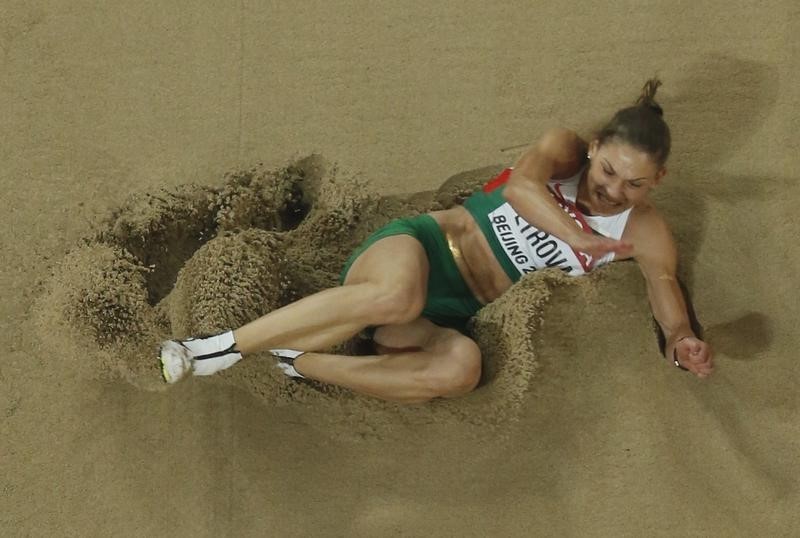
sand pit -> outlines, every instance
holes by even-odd
[[[4,345],[0,371],[0,536],[415,536],[714,537],[793,536],[800,527],[797,465],[800,418],[796,284],[798,171],[797,102],[800,14],[796,0],[752,4],[724,2],[617,4],[566,6],[559,2],[369,3],[128,3],[4,2],[0,11],[3,218],[0,323]],[[638,268],[621,262],[580,280],[563,281],[552,275],[527,279],[476,319],[473,331],[487,352],[482,385],[466,398],[407,409],[282,378],[267,357],[253,357],[221,376],[187,381],[167,390],[157,377],[154,348],[162,337],[251,316],[299,294],[330,285],[346,248],[387,218],[457,201],[493,172],[492,163],[511,164],[519,153],[501,150],[537,139],[548,127],[569,127],[586,136],[618,108],[631,103],[644,80],[657,73],[665,83],[658,93],[675,142],[664,182],[652,194],[679,242],[681,278],[689,289],[716,355],[716,373],[704,381],[678,370],[661,358]],[[304,176],[284,163],[315,152],[337,160],[342,170]],[[222,309],[208,302],[233,291],[238,299]],[[303,260],[290,271],[272,271],[289,256]],[[308,255],[310,242],[337,263]],[[247,286],[259,292],[258,300],[237,295]],[[511,22],[532,30],[509,34]]]
[[[276,170],[255,169],[227,174],[220,188],[200,188],[187,185],[155,194],[137,194],[118,209],[60,263],[37,309],[43,338],[55,345],[69,335],[81,335],[75,345],[82,350],[83,366],[88,376],[119,377],[142,389],[163,390],[154,350],[162,339],[209,333],[241,325],[302,296],[336,285],[338,273],[349,253],[368,233],[392,218],[456,204],[499,169],[488,167],[452,176],[437,190],[401,197],[368,196],[369,187],[340,176],[321,156],[313,155]],[[466,399],[437,401],[428,406],[398,406],[311,381],[289,381],[275,367],[270,354],[259,354],[214,377],[187,382],[232,383],[271,406],[297,402],[308,407],[307,421],[336,435],[386,435],[400,424],[444,423],[455,420],[488,434],[514,421],[536,375],[540,355],[581,324],[573,318],[543,334],[542,323],[559,304],[582,305],[581,316],[592,315],[594,309],[603,309],[596,292],[606,273],[621,274],[634,283],[639,276],[624,268],[613,268],[586,279],[572,279],[550,270],[526,278],[500,299],[482,310],[470,327],[484,354],[484,365],[481,387]],[[336,349],[354,355],[367,350],[366,342],[357,338]],[[649,315],[643,310],[635,321],[647,327]]]

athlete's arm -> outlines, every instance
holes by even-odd
[[[649,300],[655,318],[662,330],[666,339],[665,354],[670,361],[675,357],[681,365],[703,379],[713,372],[713,352],[710,346],[698,338],[692,331],[684,298],[676,278],[677,250],[671,234],[664,220],[653,207],[636,208],[632,212],[623,237],[629,239],[633,245],[633,257],[637,262],[646,280]]]
[[[551,178],[566,179],[576,174],[584,166],[588,145],[576,133],[567,129],[551,129],[523,153],[516,163],[504,190],[504,197],[520,216],[538,228],[561,239],[577,250],[598,258],[612,251],[621,254],[629,254],[631,247],[627,243],[587,233],[581,230],[567,213],[561,209],[548,190],[547,183]]]

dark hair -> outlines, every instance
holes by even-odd
[[[611,140],[624,142],[648,153],[659,166],[663,166],[669,155],[671,147],[671,141],[670,130],[663,118],[663,110],[654,99],[657,89],[663,83],[657,78],[652,78],[646,82],[635,105],[617,111],[613,117],[599,132],[597,137],[599,145]]]

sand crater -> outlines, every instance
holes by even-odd
[[[311,155],[272,171],[260,166],[227,174],[217,189],[188,184],[155,193],[136,194],[115,210],[59,264],[37,306],[43,337],[55,345],[68,339],[78,349],[87,375],[121,378],[143,389],[166,389],[160,380],[154,352],[161,339],[207,333],[240,325],[297,298],[337,284],[337,275],[348,254],[366,235],[392,218],[453,206],[500,169],[492,166],[458,174],[446,180],[438,190],[399,196],[379,196],[362,181],[344,174],[319,155]],[[486,429],[514,420],[538,368],[542,338],[541,326],[555,289],[560,302],[583,304],[583,316],[604,308],[596,286],[603,273],[637,279],[627,266],[577,280],[549,271],[527,277],[500,299],[482,310],[472,323],[472,332],[484,353],[484,373],[480,389],[466,398],[419,407],[403,407],[365,398],[336,387],[290,381],[277,372],[269,355],[260,354],[217,376],[189,382],[233,383],[268,404],[299,402],[327,413],[308,412],[309,421],[322,426],[345,421],[351,432],[382,434],[402,423],[431,423],[447,416]],[[364,342],[356,339],[336,349],[348,353],[365,352]],[[646,311],[641,316],[642,323],[648,324]]]

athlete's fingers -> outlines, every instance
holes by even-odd
[[[680,343],[681,348],[679,352],[682,356],[685,354],[690,362],[696,364],[702,364],[711,361],[711,353],[710,346],[698,339],[690,337]]]
[[[709,375],[713,372],[713,365],[709,351],[709,347],[704,343],[700,341],[700,352],[693,351],[694,343],[687,338],[685,341],[680,343],[677,354],[683,366],[699,377],[705,377]]]
[[[705,355],[694,353],[690,353],[689,355],[689,359],[692,363],[697,364],[702,364],[708,361],[708,357]]]
[[[712,366],[712,365],[711,361],[704,359],[697,359],[699,360],[690,359],[690,363],[694,365],[695,367],[700,368],[707,368]]]
[[[691,370],[697,373],[710,373],[713,368],[712,366],[706,363],[690,363],[688,366]]]
[[[632,249],[632,245],[628,243],[619,241],[604,239],[598,246],[599,254],[602,255],[613,252],[617,254],[625,254],[629,253]]]
[[[578,244],[572,245],[578,250],[587,253],[593,257],[598,258],[612,252],[620,254],[626,254],[633,248],[630,243],[609,238],[608,237],[585,234],[580,240]]]
[[[698,369],[708,369],[713,368],[713,366],[710,362],[706,361],[701,361],[703,362],[696,362],[692,363],[695,368]]]
[[[704,362],[711,362],[713,358],[711,351],[705,344],[699,351],[694,354],[694,356],[698,357]]]
[[[618,249],[627,249],[632,248],[632,244],[629,242],[620,240],[606,239],[607,243]]]
[[[693,367],[695,371],[699,376],[699,374],[703,374],[707,375],[712,374],[710,373],[714,371],[714,367],[709,365],[701,365]]]

